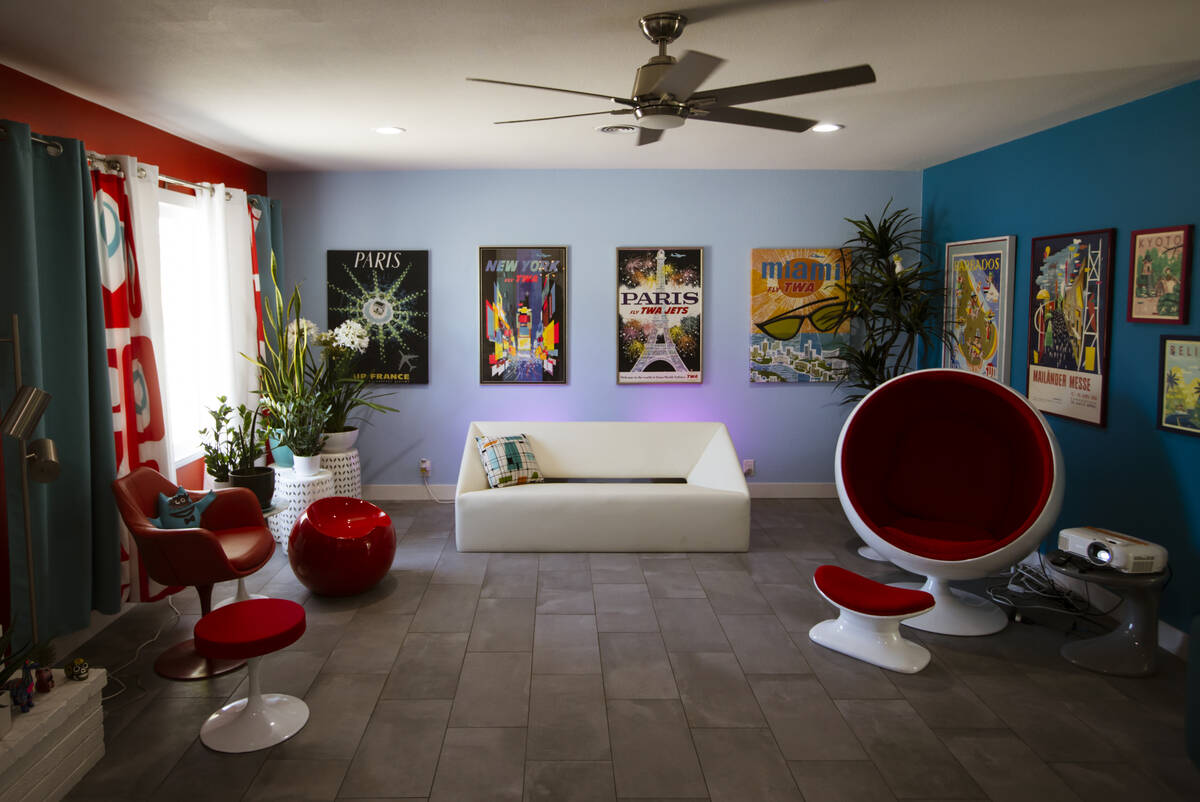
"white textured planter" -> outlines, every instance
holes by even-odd
[[[296,474],[302,476],[310,476],[314,475],[320,471],[320,455],[305,456],[295,455],[293,464]]]
[[[358,428],[353,428],[340,432],[325,432],[324,437],[326,438],[325,443],[321,450],[324,453],[340,453],[348,451],[353,448],[358,436],[359,432]]]

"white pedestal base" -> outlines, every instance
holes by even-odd
[[[288,551],[288,542],[293,525],[312,502],[335,494],[333,475],[329,470],[322,470],[312,475],[297,474],[294,470],[276,468],[276,489],[272,504],[283,509],[268,519],[268,525],[274,540],[282,546],[284,553]]]
[[[929,612],[903,621],[904,625],[920,630],[941,634],[964,636],[980,636],[994,634],[1003,630],[1008,625],[1008,617],[997,605],[982,597],[952,587],[945,581],[930,576],[924,584],[912,582],[891,583],[892,587],[924,590],[935,597],[935,607]]]
[[[212,607],[213,610],[220,608],[232,603],[252,599],[262,599],[271,597],[260,594],[252,594],[248,593],[245,586],[244,577],[239,577],[237,581],[237,590],[235,595],[219,602]]]
[[[874,548],[868,545],[862,545],[857,549],[857,553],[862,557],[866,559],[878,562],[888,562],[890,561]]]
[[[865,616],[843,608],[838,618],[821,622],[810,629],[809,636],[814,643],[886,669],[902,673],[916,673],[924,669],[931,659],[929,651],[923,647],[905,639],[900,635],[899,628],[900,618],[894,617]]]
[[[201,741],[211,750],[229,753],[251,752],[281,743],[303,728],[309,717],[309,710],[305,702],[293,696],[282,694],[262,694],[259,687],[259,670],[262,658],[256,657],[248,661],[249,675],[249,697],[231,703],[212,714],[201,728]]]

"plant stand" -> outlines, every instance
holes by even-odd
[[[55,687],[49,694],[35,694],[33,709],[27,713],[13,713],[12,729],[0,741],[0,800],[61,800],[104,755],[103,711],[101,705],[101,694],[107,680],[106,670],[92,666],[86,681],[67,680],[60,669],[53,669]]]
[[[334,495],[358,498],[362,497],[361,469],[359,453],[356,447],[345,451],[321,453],[320,465],[323,470],[328,470],[333,474],[334,488]]]
[[[272,506],[282,507],[281,512],[268,518],[268,525],[274,540],[281,545],[286,555],[288,548],[288,541],[293,525],[311,503],[319,499],[335,495],[334,478],[330,470],[322,470],[312,475],[299,475],[292,469],[276,468],[276,488]]]

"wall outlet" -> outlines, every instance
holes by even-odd
[[[756,471],[755,466],[755,459],[743,459],[742,464],[743,474],[748,477],[754,476]]]
[[[427,458],[421,458],[419,461],[419,467],[420,471],[423,476],[428,476],[431,471],[431,461]]]

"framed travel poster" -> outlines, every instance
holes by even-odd
[[[1029,331],[1028,398],[1041,411],[1100,426],[1105,426],[1107,368],[1111,319],[1113,228],[1033,239],[1032,245]]]
[[[328,250],[327,255],[327,320],[330,331],[350,319],[365,326],[369,340],[367,348],[357,363],[354,377],[381,384],[429,384],[428,349],[428,274],[429,252],[425,250]]]
[[[839,248],[799,248],[773,249],[757,248],[752,250],[750,272],[749,378],[751,383],[836,382],[845,375],[848,366],[839,354],[848,341],[850,325],[848,320],[842,320],[845,302],[845,283],[847,275],[847,253]]]
[[[1158,379],[1158,428],[1165,430],[1200,436],[1200,337],[1162,335],[1161,340]]]
[[[702,277],[703,248],[698,247],[617,248],[617,384],[680,383],[700,383],[702,379]]]
[[[943,350],[942,367],[973,371],[1008,385],[1013,301],[1013,270],[1016,236],[1006,236],[947,243],[945,247],[945,270],[946,304],[944,314],[944,328],[947,335]]]
[[[1129,292],[1127,318],[1128,322],[1141,322],[1187,324],[1188,299],[1190,292],[1190,266],[1192,225],[1131,231]]]
[[[567,253],[566,246],[529,246],[525,247],[483,247],[479,248],[480,290],[480,384],[565,384],[567,380],[565,360]]]

